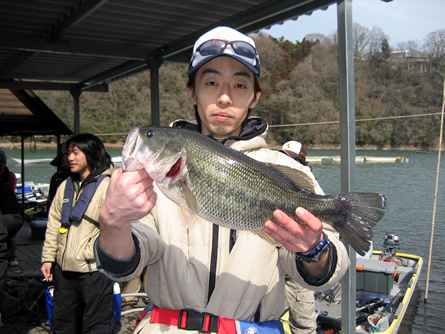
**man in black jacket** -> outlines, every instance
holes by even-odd
[[[0,199],[1,223],[7,231],[7,247],[9,252],[8,257],[10,267],[11,266],[17,266],[18,264],[16,257],[15,250],[16,252],[15,238],[14,238],[17,233],[23,225],[23,221],[21,213],[21,209],[16,197],[14,193],[8,186],[4,184],[0,184]]]
[[[8,264],[8,260],[7,237],[7,232],[4,226],[3,221],[3,215],[0,209],[0,313],[2,310],[3,293],[4,293],[6,282],[6,276]],[[0,327],[2,327],[1,316],[1,312],[0,315]]]

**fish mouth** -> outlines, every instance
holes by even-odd
[[[124,147],[122,153],[122,167],[124,172],[130,170],[130,166],[131,166],[137,161],[134,157],[134,152],[136,151],[137,147],[139,128],[135,127],[136,128],[132,128],[125,142]]]
[[[166,175],[166,178],[174,178],[180,173],[183,160],[182,155],[172,166]]]
[[[153,165],[150,169],[149,174],[152,178],[154,180],[159,184],[163,184],[164,185],[174,183],[177,177],[180,176],[183,169],[183,164],[184,160],[182,156],[179,157],[168,162],[161,163],[159,162]]]
[[[122,167],[124,172],[135,171],[141,169],[145,169],[146,171],[155,182],[161,184],[175,182],[176,178],[180,176],[183,170],[185,160],[185,156],[182,156],[184,152],[170,152],[171,147],[168,147],[169,143],[168,140],[158,145],[154,142],[154,147],[150,147],[144,139],[144,134],[148,131],[144,128],[135,127],[129,132],[122,151]]]

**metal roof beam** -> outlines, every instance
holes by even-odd
[[[260,5],[246,13],[241,13],[226,20],[224,20],[224,23],[234,27],[242,32],[247,33],[254,32],[272,25],[281,23],[286,20],[295,19],[302,15],[310,15],[312,12],[321,8],[326,8],[335,2],[331,0],[311,0],[301,1],[289,0],[285,1],[283,0],[271,4],[267,2]],[[247,21],[245,18],[246,14],[249,18]]]
[[[134,61],[132,62],[128,62],[122,65],[116,67],[97,76],[88,79],[81,83],[81,90],[86,90],[100,84],[113,82],[118,76],[120,80],[121,79],[134,74],[147,70],[148,66],[146,62],[138,62]]]
[[[61,36],[65,32],[71,28],[75,26],[91,15],[110,0],[90,0],[84,2],[75,10],[68,16],[50,32],[51,37],[56,38]]]
[[[77,84],[63,83],[54,82],[28,81],[20,81],[0,80],[0,88],[6,89],[17,90],[41,90],[64,91],[69,91],[76,88],[84,91],[97,92],[109,92],[108,84],[98,84],[94,86],[90,87],[82,87]]]
[[[128,60],[140,60],[144,61],[147,59],[148,49],[140,48],[130,46],[102,45],[91,43],[84,43],[80,42],[55,39],[29,37],[25,37],[21,35],[8,33],[0,33],[0,39],[1,41],[0,48],[7,49],[25,51],[51,53],[73,55],[81,55],[112,58]]]
[[[23,52],[19,57],[15,59],[15,61],[7,66],[2,70],[0,72],[0,78],[4,78],[8,77],[11,73],[13,73],[15,69],[19,67],[23,64],[31,60],[36,56],[40,54],[37,52]]]

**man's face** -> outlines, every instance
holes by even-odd
[[[197,105],[198,112],[202,126],[201,132],[205,135],[211,134],[217,138],[225,138],[230,136],[239,135],[243,121],[247,118],[248,110],[254,108],[261,94],[260,92],[254,94],[254,74],[245,66],[238,61],[230,57],[220,56],[208,62],[200,67],[196,74],[195,85],[195,89],[188,87],[188,91],[193,104]]]
[[[0,157],[0,169],[3,169],[6,165],[3,159]]]
[[[90,174],[90,170],[85,153],[83,152],[76,146],[72,143],[71,142],[68,148],[68,160],[70,165],[70,169],[72,173],[78,173],[80,177],[81,181],[82,181]]]

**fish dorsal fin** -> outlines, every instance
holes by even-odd
[[[283,174],[299,187],[302,188],[306,189],[312,192],[313,193],[315,193],[315,186],[312,179],[304,172],[303,171],[286,166],[273,164],[270,164],[271,166]]]
[[[182,192],[185,200],[187,204],[188,208],[191,213],[197,213],[198,209],[198,206],[197,201],[195,197],[188,186],[186,182],[187,181],[181,180],[180,183],[182,188]]]

